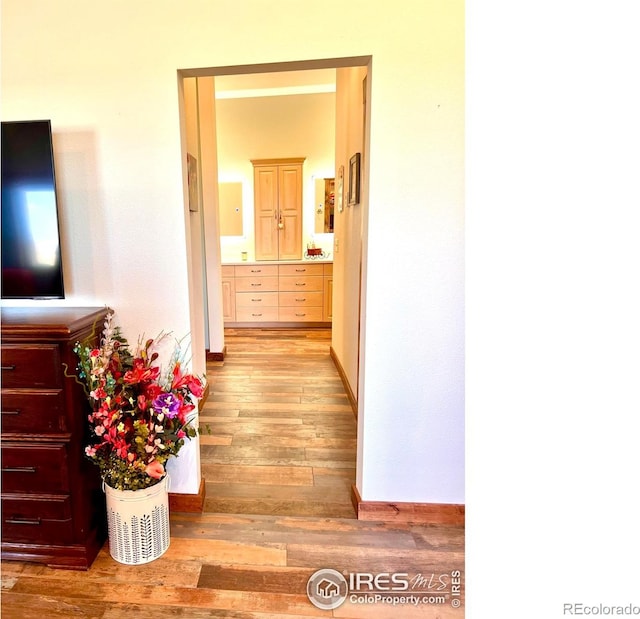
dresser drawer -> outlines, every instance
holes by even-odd
[[[255,292],[244,292],[236,293],[236,308],[259,307],[277,307],[278,303],[278,292],[261,292],[257,291]]]
[[[239,322],[261,322],[278,321],[278,306],[274,307],[255,308],[237,307],[236,310],[236,320]]]
[[[235,267],[235,277],[261,277],[268,276],[277,277],[278,273],[278,265],[239,265]]]
[[[318,322],[323,320],[323,307],[304,307],[300,308],[296,307],[280,307],[279,312],[279,320],[282,322],[290,322],[311,321]]]
[[[2,498],[2,541],[31,543],[67,544],[73,542],[73,532],[71,516],[70,497],[43,496],[33,498],[22,496],[18,498],[10,497]]]
[[[323,292],[310,292],[302,291],[300,292],[279,292],[279,303],[281,307],[311,307],[322,306],[323,302]]]
[[[9,445],[5,443],[2,447],[1,458],[1,477],[3,494],[13,492],[22,493],[64,493],[69,491],[66,449],[64,445],[43,445],[23,446]]]
[[[68,432],[64,411],[64,398],[61,390],[20,390],[2,389],[1,415],[2,433],[43,434],[51,434]]]
[[[279,276],[307,276],[311,275],[316,276],[323,276],[323,264],[289,264],[287,265],[279,265]]]
[[[54,345],[14,345],[8,344],[1,347],[2,384],[3,388],[34,388],[38,387],[45,388],[61,387],[59,349]]]
[[[301,276],[279,276],[279,291],[315,291],[322,292],[323,288],[323,277],[319,276]]]
[[[236,277],[235,282],[236,292],[270,291],[278,291],[278,276],[270,276],[268,277]]]

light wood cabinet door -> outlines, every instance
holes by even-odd
[[[302,255],[302,164],[279,166],[279,213],[278,228],[279,260],[285,260],[301,259]]]
[[[278,166],[255,166],[254,171],[254,206],[255,228],[255,248],[256,260],[275,260],[279,259],[278,242]]]
[[[235,321],[235,282],[233,277],[223,277],[222,282],[223,321]]]

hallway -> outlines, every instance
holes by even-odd
[[[224,362],[210,362],[206,365],[211,392],[201,414],[201,465],[206,484],[205,512],[347,518],[355,518],[350,496],[351,485],[355,482],[356,421],[340,378],[329,354],[331,329],[225,329],[227,352]]]

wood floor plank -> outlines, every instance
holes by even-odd
[[[227,483],[231,482],[244,483],[285,485],[296,486],[304,486],[313,485],[313,475],[310,467],[272,466],[260,466],[213,464],[203,464],[202,469],[205,479],[210,483]]]
[[[1,613],[3,619],[103,619],[105,615],[105,606],[103,602],[98,600],[87,601],[82,599],[68,598],[68,599],[50,595],[45,590],[41,590],[40,594],[13,592],[2,592]]]
[[[223,589],[239,591],[244,591],[297,594],[306,596],[306,588],[307,582],[315,570],[306,568],[281,567],[276,569],[269,567],[251,567],[210,565],[206,564],[202,566],[198,587],[204,588]]]

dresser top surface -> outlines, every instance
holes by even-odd
[[[101,320],[109,310],[105,307],[1,307],[0,311],[0,324],[2,337],[4,341],[15,338],[25,338],[36,335],[40,337],[67,337]]]

